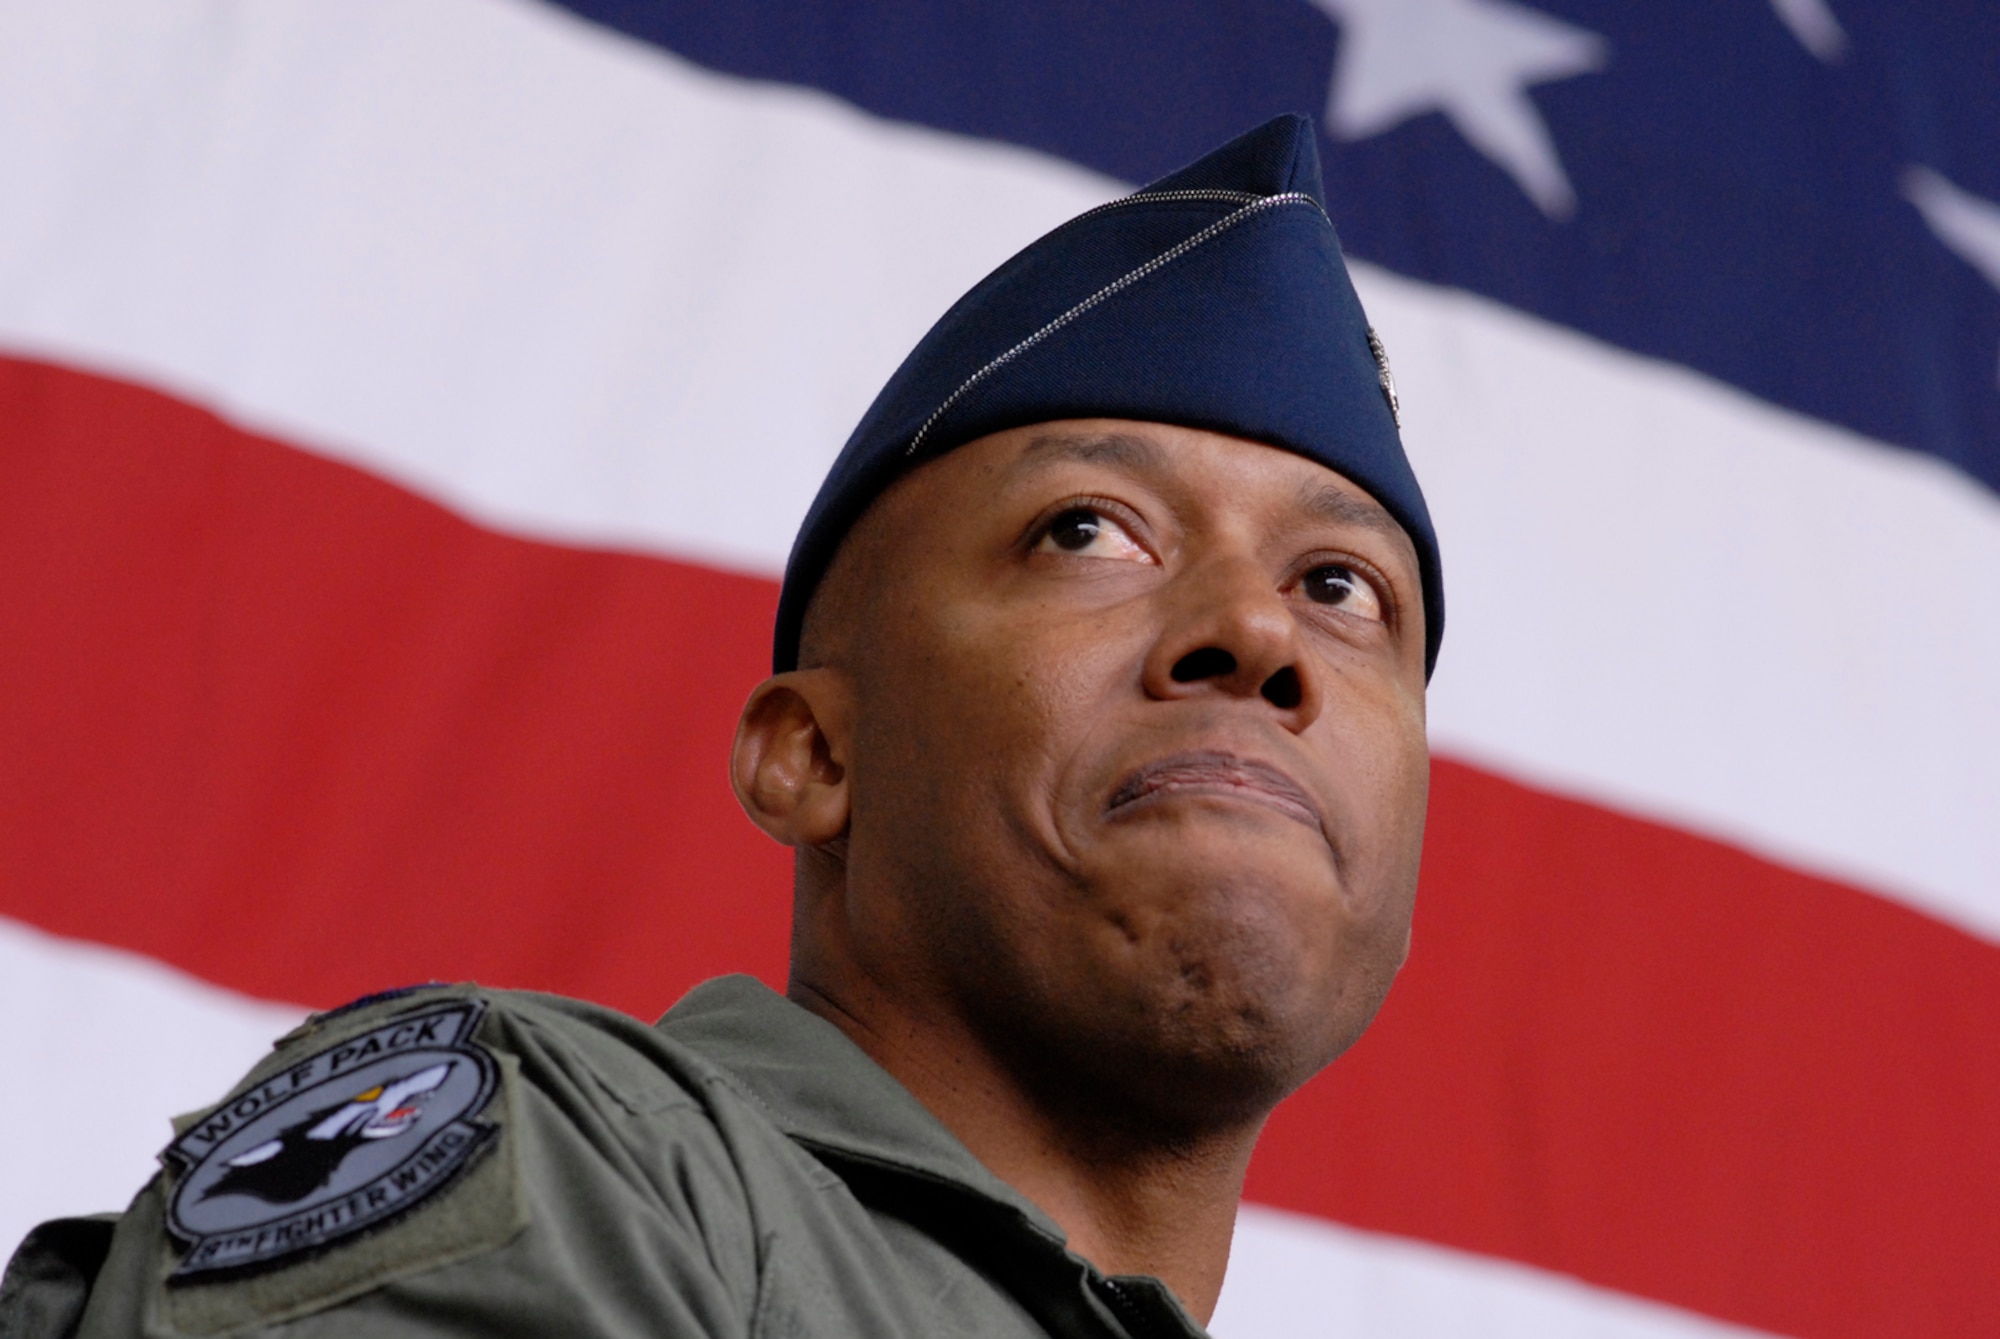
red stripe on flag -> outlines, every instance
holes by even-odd
[[[2000,1334],[2000,951],[1884,899],[1777,867],[1714,842],[1438,762],[1412,957],[1374,1026],[1343,1060],[1277,1112],[1259,1148],[1248,1191],[1260,1201],[1536,1264],[1776,1332],[1808,1337]]]
[[[0,628],[0,913],[146,953],[248,993],[315,1004],[434,975],[566,991],[651,1015],[700,977],[737,968],[782,978],[789,865],[735,810],[722,769],[736,708],[763,671],[774,586],[679,564],[494,536],[372,477],[248,434],[158,394],[63,369],[0,359]],[[1721,845],[1439,763],[1414,957],[1375,1028],[1341,1064],[1278,1112],[1252,1173],[1259,1201],[1504,1256],[1802,1337],[2000,1330],[2000,1286],[1989,1264],[2000,1223],[2000,951],[1875,897],[1777,868]]]
[[[649,1017],[724,963],[782,982],[790,860],[742,817],[727,786],[726,757],[738,707],[766,671],[773,584],[625,554],[581,551],[494,535],[366,474],[252,435],[156,393],[57,368],[1,359],[0,620],[11,648],[0,660],[0,851],[6,851],[2,911],[52,930],[134,948],[250,994],[323,1006],[387,986],[444,976],[591,995]]]

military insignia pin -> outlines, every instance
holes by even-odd
[[[267,1265],[359,1233],[421,1203],[454,1180],[495,1130],[476,1118],[494,1093],[498,1074],[490,1054],[469,1039],[485,1006],[463,1000],[404,1014],[381,1027],[318,1052],[226,1103],[176,1139],[163,1156],[181,1173],[168,1202],[168,1227],[188,1248],[172,1279]]]
[[[1386,348],[1376,331],[1371,327],[1365,332],[1369,348],[1378,370],[1378,384],[1396,427],[1400,429],[1400,405],[1393,374],[1390,367]]]

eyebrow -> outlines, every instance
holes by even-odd
[[[1300,489],[1299,500],[1302,509],[1319,518],[1330,522],[1373,530],[1393,538],[1408,540],[1408,536],[1402,525],[1379,504],[1369,498],[1355,496],[1333,485],[1308,483]]]
[[[1092,435],[1048,434],[1031,439],[1023,452],[1021,463],[1036,469],[1066,461],[1112,465],[1140,472],[1158,472],[1164,465],[1164,453],[1160,446],[1145,438],[1130,434],[1108,433]]]
[[[1138,472],[1158,472],[1166,468],[1165,449],[1148,438],[1124,433],[1082,434],[1050,433],[1030,439],[1019,461],[1021,466],[1035,471],[1062,462],[1080,462],[1110,465]],[[1334,485],[1307,481],[1299,490],[1298,506],[1310,516],[1332,523],[1370,530],[1409,545],[1408,531],[1385,509],[1370,497],[1354,495]]]

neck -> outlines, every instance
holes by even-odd
[[[919,1019],[864,989],[829,989],[795,966],[789,994],[794,1001],[834,1023],[919,1099],[982,1163],[1047,1213],[1066,1232],[1070,1249],[1107,1274],[1150,1274],[1167,1285],[1191,1315],[1205,1325],[1212,1315],[1222,1284],[1247,1163],[1262,1120],[1195,1132],[1150,1128],[1142,1121],[1113,1119],[1036,1099],[1034,1089],[965,1028],[941,1019]]]

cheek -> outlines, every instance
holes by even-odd
[[[1408,954],[1430,776],[1421,696],[1389,689],[1330,707],[1324,726],[1331,806],[1330,825],[1341,847],[1330,899],[1309,905],[1296,933],[1304,948],[1297,961],[1300,1000],[1316,1000],[1336,1050],[1350,1043],[1371,1018]]]
[[[1355,850],[1345,882],[1348,920],[1345,959],[1348,1022],[1338,1045],[1349,1045],[1373,1016],[1408,955],[1424,833],[1430,768],[1419,696],[1415,711],[1389,718],[1402,726],[1387,733],[1363,796],[1372,840]]]
[[[964,761],[977,760],[963,771],[1012,793],[1009,807],[1044,807],[1064,766],[1086,746],[1094,723],[1104,717],[1108,699],[1137,678],[1134,659],[1104,627],[1081,625],[1074,619],[1030,607],[1006,617],[965,618],[941,625],[934,659],[941,668],[948,665],[956,684],[951,708],[939,729]]]
[[[1429,757],[1421,693],[1411,695],[1393,686],[1384,686],[1360,700],[1328,707],[1325,748],[1335,812],[1332,822],[1341,847],[1348,896],[1357,900],[1357,907],[1385,899],[1407,901],[1420,855],[1429,783]]]
[[[1108,638],[1070,630],[1031,609],[1004,618],[967,600],[965,612],[902,631],[904,653],[869,677],[856,745],[856,806],[873,805],[863,822],[905,850],[928,849],[929,875],[979,883],[982,872],[1066,865],[1067,854],[1051,801],[1062,791],[1064,775],[1104,712],[1106,694],[1128,673]]]

